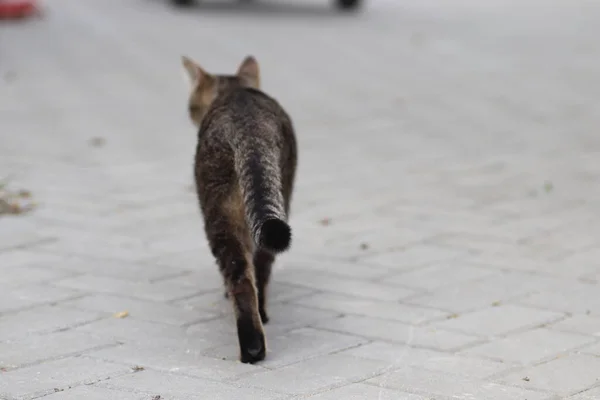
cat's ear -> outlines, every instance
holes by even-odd
[[[243,80],[247,84],[252,87],[256,88],[260,88],[260,74],[258,62],[256,60],[253,56],[247,56],[243,61],[239,67],[237,72],[237,76]]]
[[[191,59],[185,56],[182,56],[182,62],[184,69],[185,67],[186,75],[189,80],[191,85],[196,85],[207,76],[207,73],[195,62]]]

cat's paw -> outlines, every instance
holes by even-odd
[[[257,344],[257,347],[253,347],[243,350],[240,357],[240,361],[243,363],[247,363],[252,364],[259,362],[265,359],[266,354],[266,350],[262,344]]]
[[[242,321],[238,320],[238,336],[240,348],[240,361],[243,363],[250,363],[252,364],[264,360],[266,353],[266,345],[265,336],[262,327],[255,327],[251,321]]]

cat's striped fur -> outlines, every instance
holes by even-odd
[[[197,192],[205,224],[206,235],[225,281],[228,297],[232,300],[237,320],[241,362],[255,362],[264,359],[266,352],[266,343],[263,326],[268,320],[266,309],[266,291],[276,253],[289,249],[291,238],[291,229],[287,222],[294,182],[297,158],[297,146],[291,119],[276,100],[260,91],[259,66],[253,57],[246,57],[235,75],[211,75],[185,56],[182,61],[193,85],[189,101],[190,118],[199,129],[195,161],[195,177]]]

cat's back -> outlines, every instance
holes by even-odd
[[[271,114],[275,117],[279,117],[279,115],[283,110],[277,101],[265,93],[257,89],[251,88],[240,88],[232,91],[223,97],[223,103],[229,106],[230,110],[238,115],[248,113],[259,113]]]
[[[207,114],[203,125],[203,129],[208,130],[219,130],[224,129],[228,126],[238,129],[259,128],[265,129],[270,128],[275,129],[283,123],[285,124],[289,119],[287,115],[279,103],[274,99],[260,90],[249,88],[239,88],[217,98]]]

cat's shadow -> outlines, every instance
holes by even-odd
[[[209,13],[245,16],[276,17],[321,17],[330,18],[351,16],[360,13],[360,11],[342,11],[337,8],[334,0],[321,0],[317,2],[306,3],[304,0],[296,0],[293,2],[289,0],[203,0],[196,0],[191,6],[177,6],[173,4],[171,0],[161,0],[166,2],[176,12],[205,14]]]

